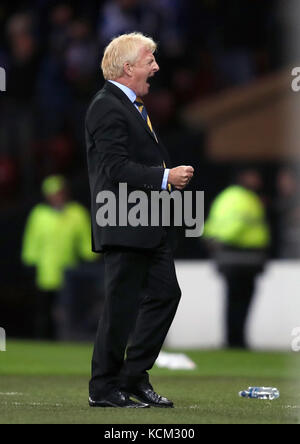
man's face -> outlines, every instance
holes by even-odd
[[[255,192],[260,192],[263,186],[262,178],[258,172],[254,170],[248,170],[240,174],[240,184],[245,187]]]
[[[52,194],[46,196],[46,199],[51,206],[57,209],[60,209],[64,207],[68,200],[68,194],[66,189],[62,189],[62,190]]]
[[[148,94],[150,86],[148,79],[153,76],[160,69],[156,61],[154,56],[150,50],[144,47],[140,49],[139,57],[136,63],[132,67],[132,78],[131,87],[140,98]]]

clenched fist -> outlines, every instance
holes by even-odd
[[[193,176],[194,172],[194,168],[191,166],[179,166],[174,168],[170,169],[168,180],[168,183],[172,185],[176,188],[180,190],[184,189],[187,185]]]

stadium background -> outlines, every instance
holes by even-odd
[[[9,352],[1,353],[1,422],[140,422],[176,423],[185,422],[298,422],[299,403],[296,397],[298,354],[267,354],[221,351],[194,352],[189,355],[199,366],[191,375],[154,369],[154,380],[163,391],[174,393],[175,399],[181,407],[170,416],[151,412],[153,416],[121,417],[106,415],[99,419],[95,413],[78,409],[78,403],[86,403],[86,385],[89,369],[90,345],[43,344],[18,341],[33,337],[34,282],[32,275],[20,261],[24,224],[31,208],[42,199],[40,185],[47,174],[63,173],[70,181],[73,198],[89,207],[89,198],[83,124],[85,112],[90,99],[103,83],[99,66],[103,49],[113,35],[131,31],[143,31],[159,42],[158,61],[162,71],[154,78],[146,103],[151,119],[170,151],[174,164],[192,164],[197,172],[190,187],[205,191],[205,215],[216,195],[230,183],[237,169],[250,166],[259,169],[264,179],[263,197],[272,231],[271,262],[277,266],[276,323],[289,309],[297,321],[297,298],[299,286],[297,277],[300,237],[292,238],[297,251],[282,254],[280,241],[281,227],[275,210],[279,195],[277,176],[283,167],[290,166],[298,172],[297,94],[291,91],[291,68],[298,65],[299,23],[295,1],[211,0],[168,0],[54,1],[44,0],[13,2],[2,0],[0,7],[0,64],[7,72],[7,92],[0,92],[0,286],[0,325],[7,331]],[[203,239],[196,242],[181,235],[176,257],[181,272],[191,266],[198,279],[190,283],[189,273],[181,274],[193,292],[209,281],[214,283],[208,298],[204,297],[207,321],[203,326],[213,347],[220,347],[222,330],[214,331],[221,315],[215,301],[221,288],[211,268],[206,272],[209,256]],[[253,383],[266,383],[286,387],[281,404],[262,406],[240,404],[236,399],[237,390]],[[197,311],[191,299],[188,312],[182,311],[169,339],[172,344],[176,330],[192,332],[197,323]],[[271,324],[265,322],[265,313],[272,322],[272,298],[263,306],[259,334],[263,336]],[[195,346],[195,338],[188,336],[188,344]],[[25,393],[20,403],[17,391]],[[294,199],[295,208],[299,208],[299,199]],[[290,341],[288,330],[284,348]],[[288,272],[282,281],[282,268]],[[204,265],[198,275],[197,264]],[[285,305],[291,293],[294,297]],[[79,301],[83,308],[85,297]]]
[[[159,43],[158,61],[162,70],[153,81],[151,94],[147,99],[147,107],[155,126],[170,149],[174,164],[192,164],[197,172],[191,188],[205,191],[205,207],[206,213],[213,198],[229,184],[237,167],[251,165],[260,169],[264,178],[264,196],[273,233],[272,258],[278,257],[279,251],[276,215],[273,210],[273,203],[276,198],[276,174],[285,162],[289,161],[283,135],[282,109],[278,110],[280,99],[287,92],[282,74],[292,61],[291,56],[282,46],[289,24],[278,2],[223,1],[163,1],[124,0],[120,1],[57,2],[53,1],[19,2],[2,2],[0,12],[1,29],[0,64],[7,71],[7,92],[1,93],[0,152],[1,245],[1,321],[13,336],[31,336],[30,322],[24,322],[24,314],[28,320],[31,314],[31,280],[19,261],[24,224],[30,210],[41,198],[39,190],[42,179],[49,174],[61,172],[70,180],[74,198],[89,206],[89,195],[86,166],[83,123],[86,109],[90,99],[103,83],[99,66],[103,48],[113,36],[126,31],[136,30],[151,34]],[[204,242],[182,238],[176,254],[178,259],[204,259],[208,257]],[[242,112],[245,123],[235,122]],[[269,93],[261,94],[259,87]],[[258,130],[256,141],[251,140]]]

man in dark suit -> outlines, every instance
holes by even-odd
[[[106,298],[104,310],[99,325],[93,354],[89,404],[93,407],[146,407],[150,406],[173,407],[172,402],[156,393],[150,383],[147,371],[151,369],[159,353],[176,312],[181,293],[177,280],[169,234],[170,230],[161,226],[131,226],[123,222],[114,225],[99,226],[97,215],[99,208],[97,196],[104,191],[112,192],[116,199],[116,212],[120,205],[119,184],[126,183],[129,191],[142,190],[150,195],[150,191],[170,190],[171,186],[181,190],[185,187],[193,175],[193,167],[187,166],[171,168],[168,153],[153,128],[142,99],[149,91],[148,79],[159,70],[154,54],[156,46],[153,40],[137,32],[116,37],[105,50],[101,66],[106,83],[93,99],[87,112],[86,123],[87,154],[91,194],[93,242],[93,251],[103,252],[105,264],[105,282]],[[130,396],[140,401],[131,401]]]

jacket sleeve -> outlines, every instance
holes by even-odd
[[[78,234],[77,241],[78,239],[77,246],[77,250],[79,255],[81,259],[91,262],[96,260],[99,258],[99,254],[92,252],[91,235],[91,229],[90,216],[88,212],[84,206],[78,205],[77,210],[77,218],[78,216],[77,225]]]
[[[86,124],[87,130],[95,143],[97,152],[100,154],[102,162],[104,166],[105,172],[112,182],[117,183],[125,183],[135,188],[143,188],[148,189],[161,190],[164,171],[164,167],[153,167],[144,165],[131,160],[128,148],[129,140],[128,127],[125,117],[121,111],[112,106],[112,104],[103,100],[102,103],[95,103],[92,109],[88,114]]]
[[[38,208],[34,208],[30,214],[27,220],[24,232],[23,239],[21,257],[23,263],[28,266],[33,266],[37,265],[40,250],[39,245],[39,233],[38,212]]]

